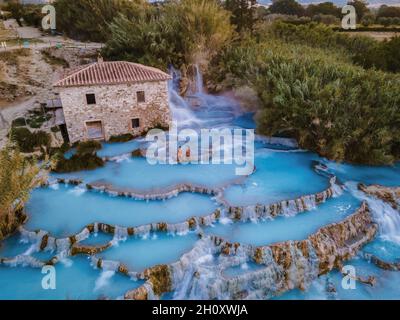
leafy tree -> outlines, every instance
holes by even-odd
[[[336,32],[330,28],[319,24],[294,25],[280,22],[274,24],[270,30],[276,38],[289,42],[308,45],[309,46],[323,48],[344,53],[347,59],[350,58],[352,62],[365,68],[376,68],[384,71],[397,72],[399,71],[395,62],[399,55],[394,53],[397,47],[397,39],[395,38],[385,42],[380,42],[370,37],[364,36],[350,36]],[[383,20],[388,18],[379,18]]]
[[[348,2],[348,5],[350,5],[354,6],[356,13],[357,17],[357,21],[361,21],[361,20],[365,14],[369,13],[370,11],[367,6],[367,2],[364,0],[356,0]]]
[[[314,21],[328,25],[338,25],[340,21],[337,17],[333,15],[322,14],[318,14],[314,16],[313,16],[312,20]]]
[[[31,4],[33,5],[24,5],[23,10],[22,16],[25,23],[32,26],[37,27],[41,27],[41,23],[42,21],[43,15],[41,11],[42,7],[41,5],[35,5]]]
[[[384,26],[385,27],[387,27],[391,25],[392,23],[392,19],[388,17],[379,17],[377,20],[378,24],[380,24]]]
[[[248,30],[252,31],[253,29],[256,18],[256,9],[255,4],[258,2],[255,0],[226,0],[224,4],[225,8],[229,11],[232,12],[231,23],[235,25],[238,32],[240,32],[244,30]]]
[[[361,20],[361,24],[364,26],[369,26],[373,24],[374,24],[374,23],[376,19],[375,15],[371,13],[366,13],[368,14],[365,14]]]
[[[16,20],[20,27],[21,26],[22,26],[21,18],[23,18],[23,6],[20,2],[19,0],[8,0],[4,8],[6,12],[7,11],[10,12],[12,17]]]
[[[312,4],[308,5],[305,11],[305,14],[310,17],[315,17],[313,16],[321,14],[326,15],[331,15],[336,17],[339,18],[341,17],[341,9],[336,6],[331,2],[325,2],[317,4]]]
[[[121,14],[123,14],[129,18],[137,16],[148,4],[143,0],[81,0],[77,1],[65,0],[57,0],[55,3],[56,12],[58,12],[57,19],[57,29],[70,37],[81,40],[102,41],[106,40],[109,35],[107,24],[112,22],[114,18]]]
[[[293,15],[302,16],[306,13],[304,7],[294,0],[275,0],[269,8],[270,12],[273,13],[282,14]]]
[[[122,58],[165,68],[170,64],[178,66],[184,64],[188,65],[196,63],[206,65],[218,51],[230,41],[233,32],[229,13],[220,6],[217,1],[195,0],[170,1],[156,11],[152,9],[141,13],[139,17],[130,19],[120,14],[110,25],[110,38],[103,53],[107,56],[114,59]]]
[[[25,204],[29,197],[30,191],[41,183],[45,177],[44,175],[39,173],[43,168],[38,166],[33,160],[29,161],[16,149],[9,144],[0,151],[0,214],[0,240],[12,233],[21,222],[22,216],[21,212]]]
[[[378,19],[380,17],[390,17],[394,18],[396,17],[400,18],[400,7],[396,7],[392,6],[382,5],[379,9],[377,15]]]
[[[392,163],[400,158],[399,146],[400,120],[397,109],[400,102],[400,78],[395,75],[363,69],[353,65],[340,54],[332,54],[330,50],[313,48],[308,46],[282,42],[269,37],[267,41],[259,41],[249,40],[228,48],[221,57],[213,73],[218,75],[220,81],[229,81],[231,86],[247,84],[255,89],[262,102],[262,106],[257,115],[258,132],[270,135],[290,136],[298,139],[301,146],[334,160],[373,164]],[[232,84],[232,79],[239,79]]]

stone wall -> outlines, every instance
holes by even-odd
[[[140,83],[98,86],[66,87],[58,88],[62,102],[65,118],[70,139],[72,143],[77,141],[88,140],[86,125],[86,121],[102,121],[103,131],[105,140],[108,140],[111,136],[130,133],[136,136],[145,133],[147,130],[159,125],[168,127],[171,118],[168,103],[168,89],[166,81]],[[92,94],[94,93],[96,97],[96,105],[87,105],[86,98],[86,94]],[[145,103],[137,103],[136,91],[145,91]],[[140,127],[132,130],[131,123],[132,118],[140,118]]]

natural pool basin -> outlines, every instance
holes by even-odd
[[[192,231],[191,233],[184,235],[170,235],[162,233],[149,234],[145,239],[141,238],[129,238],[125,241],[119,243],[117,247],[109,249],[100,255],[103,258],[107,260],[119,261],[123,263],[128,267],[130,271],[142,271],[146,268],[159,264],[168,264],[177,261],[185,253],[192,249],[192,248],[198,239],[198,235]]]
[[[145,158],[137,157],[132,157],[119,162],[115,161],[107,162],[104,167],[91,171],[84,171],[67,174],[55,174],[54,177],[83,179],[85,183],[95,182],[100,180],[111,184],[115,186],[135,189],[150,192],[153,190],[157,190],[184,183],[191,183],[201,185],[212,188],[223,186],[227,183],[238,178],[235,172],[235,166],[232,164],[214,165],[210,164],[199,165],[193,164],[177,164],[175,165],[165,164],[150,165]]]
[[[344,182],[349,181],[354,181],[361,182],[365,184],[380,184],[386,186],[400,186],[400,163],[396,163],[395,165],[391,166],[373,166],[357,165],[359,166],[343,163],[338,163],[330,161],[324,160],[322,162],[328,167],[329,171],[337,176],[340,180]]]
[[[313,161],[317,159],[315,155],[308,152],[304,152],[278,151],[264,148],[256,150],[256,156],[255,161],[256,171],[242,184],[229,187],[225,190],[225,196],[229,203],[233,205],[241,205],[268,204],[284,200],[294,199],[302,195],[311,194],[321,191],[328,187],[328,179],[316,173],[313,167]]]
[[[163,222],[174,223],[184,221],[193,216],[200,216],[209,214],[215,210],[216,205],[209,196],[190,193],[184,193],[167,200],[153,201],[136,200],[129,198],[111,196],[93,191],[88,191],[84,188],[79,186],[75,187],[60,184],[55,187],[40,188],[33,191],[32,196],[27,206],[27,211],[29,218],[26,228],[31,230],[42,229],[50,232],[58,237],[71,235],[80,231],[90,223],[99,222],[128,227],[157,222]]]
[[[368,262],[360,258],[356,258],[349,261],[345,265],[350,265],[354,267],[356,271],[356,275],[365,279],[373,275],[376,279],[376,283],[374,287],[357,282],[355,289],[344,289],[342,285],[343,276],[340,272],[336,270],[327,275],[321,277],[315,280],[307,291],[301,291],[297,289],[288,292],[275,298],[279,300],[323,300],[329,299],[350,300],[396,300],[400,299],[400,273],[396,272],[383,270]],[[329,294],[326,291],[327,280],[334,285],[337,293]]]
[[[44,290],[42,287],[42,280],[45,275],[41,273],[41,269],[18,267],[0,267],[0,299],[7,300],[15,299],[20,300],[25,299],[32,300],[62,300],[69,299],[76,300],[110,298],[116,299],[123,296],[125,292],[142,284],[142,281],[133,281],[127,277],[111,272],[105,272],[100,270],[96,270],[90,265],[90,261],[85,257],[77,257],[55,265],[56,277],[56,290]]]
[[[347,192],[339,197],[330,199],[326,202],[313,210],[300,213],[293,217],[278,217],[273,220],[266,220],[258,223],[248,222],[241,222],[215,225],[206,229],[206,233],[217,235],[233,242],[237,242],[255,245],[265,245],[277,242],[292,240],[303,240],[323,226],[334,222],[338,222],[354,212],[362,203]]]

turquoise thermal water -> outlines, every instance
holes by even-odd
[[[343,277],[340,272],[336,270],[315,280],[311,285],[309,289],[305,291],[301,291],[297,289],[287,292],[281,296],[274,298],[280,300],[328,300],[332,299],[347,300],[366,300],[370,299],[377,300],[396,300],[400,299],[400,273],[398,272],[383,270],[368,262],[360,258],[356,258],[345,263],[348,266],[354,266],[356,275],[365,279],[371,276],[375,277],[377,283],[372,287],[357,281],[354,289],[344,289],[349,287],[342,286]],[[327,293],[326,287],[328,282],[334,286],[336,292],[332,293]]]
[[[226,188],[225,193],[225,197],[231,205],[269,204],[284,200],[294,199],[303,195],[316,193],[328,187],[328,182],[326,178],[315,173],[313,166],[313,160],[319,159],[315,155],[307,152],[300,152],[280,151],[263,148],[257,150],[255,157],[255,171],[242,185],[236,185]]]
[[[143,238],[130,238],[124,241],[118,243],[118,247],[113,250],[106,251],[100,255],[102,257],[107,260],[121,261],[133,271],[142,271],[146,268],[160,264],[168,264],[177,261],[182,255],[190,250],[198,239],[198,237],[195,233],[191,233],[184,235],[168,235],[159,233],[157,234],[150,234]]]
[[[73,187],[60,184],[55,186],[37,189],[33,191],[31,199],[27,207],[30,217],[26,226],[30,230],[42,229],[50,232],[58,237],[71,235],[82,230],[84,226],[95,222],[99,222],[128,227],[137,226],[154,222],[160,222],[175,223],[184,221],[193,216],[199,216],[206,215],[215,210],[216,205],[211,198],[203,195],[188,193],[184,193],[170,199],[149,201],[120,197],[114,197],[94,191],[88,191],[82,186]]]
[[[391,186],[400,186],[400,168],[398,164],[392,167],[372,167],[333,163],[309,152],[294,150],[292,146],[270,145],[260,141],[256,142],[255,171],[251,176],[239,180],[235,172],[236,165],[150,165],[145,159],[122,156],[144,145],[140,139],[124,143],[104,143],[98,155],[102,157],[118,157],[100,169],[60,175],[52,174],[51,177],[80,178],[86,183],[100,181],[122,188],[134,189],[141,192],[167,188],[180,183],[194,183],[212,188],[221,187],[235,180],[237,184],[228,186],[224,190],[224,196],[231,204],[243,206],[272,203],[322,191],[329,186],[328,177],[317,173],[314,169],[315,163],[320,162],[327,166],[327,172],[336,175],[346,188],[343,194],[326,202],[313,210],[296,215],[257,222],[233,222],[225,218],[214,225],[181,235],[174,235],[158,232],[117,241],[112,236],[101,233],[91,235],[81,244],[100,245],[112,241],[112,247],[97,255],[103,259],[122,262],[132,271],[140,271],[155,265],[175,262],[185,253],[191,250],[199,240],[197,232],[219,235],[232,241],[256,245],[265,245],[281,241],[305,239],[321,227],[343,219],[355,211],[363,200],[367,201],[379,226],[377,239],[363,248],[363,252],[373,254],[387,261],[398,262],[400,255],[400,214],[389,206],[358,191],[356,182],[375,183]],[[88,223],[100,222],[127,227],[159,222],[180,223],[194,216],[204,216],[213,212],[219,205],[212,196],[192,193],[183,193],[165,201],[144,201],[112,196],[94,191],[89,191],[83,186],[68,186],[58,184],[34,190],[26,209],[30,219],[24,227],[29,230],[45,230],[58,237],[65,237],[81,231]],[[0,299],[77,299],[120,298],[127,291],[135,288],[142,284],[112,271],[101,271],[92,266],[89,258],[79,256],[71,258],[65,258],[56,266],[57,290],[44,290],[41,286],[43,275],[40,270],[28,267],[0,267]],[[314,281],[307,291],[292,290],[278,299],[400,299],[400,273],[381,270],[359,257],[347,263],[355,266],[358,274],[364,277],[373,276],[377,277],[377,286],[372,288],[357,282],[356,290],[344,290],[341,285],[342,275],[336,270]],[[255,128],[251,113],[240,113],[237,105],[229,98],[196,93],[193,98],[201,102],[201,106],[191,107],[170,87],[172,115],[180,126],[188,128],[206,128],[229,127]],[[38,244],[22,243],[18,233],[0,243],[0,258],[11,258],[18,255],[29,255],[46,262],[56,253],[52,252],[37,252]],[[249,261],[220,271],[227,277],[233,277],[257,270],[261,267]],[[327,294],[326,281],[334,284],[337,294]],[[169,293],[161,297],[166,299],[175,297],[174,293]],[[204,92],[198,84],[198,92]]]
[[[2,289],[0,293],[0,299],[59,300],[69,299],[73,300],[98,299],[105,297],[117,299],[123,296],[125,292],[141,285],[142,281],[133,281],[129,278],[113,272],[96,270],[91,265],[89,260],[85,257],[68,259],[60,263],[55,266],[56,286],[56,290],[43,290],[42,285],[43,275],[40,268],[16,267],[6,267],[0,266],[0,286]]]
[[[220,236],[231,241],[255,245],[265,245],[288,240],[301,240],[306,238],[311,234],[315,232],[322,226],[342,220],[355,211],[360,205],[360,201],[351,196],[348,192],[339,197],[330,200],[313,210],[298,214],[296,217],[278,217],[273,220],[266,220],[262,222],[254,223],[255,222],[233,223],[228,220],[224,224],[220,224],[206,229],[207,233]]]
[[[361,182],[365,184],[380,184],[386,186],[398,186],[400,183],[400,163],[396,163],[395,165],[391,166],[357,166],[349,164],[342,164],[324,160],[323,162],[328,168],[330,172],[337,176],[340,180],[344,182],[349,181],[354,181]]]
[[[235,166],[231,164],[214,165],[210,164],[198,165],[193,164],[161,165],[150,165],[145,158],[130,158],[117,162],[109,162],[102,168],[92,171],[87,171],[77,172],[73,174],[65,174],[53,175],[56,177],[73,177],[83,179],[85,183],[93,182],[101,180],[105,180],[115,186],[136,189],[144,191],[149,191],[164,188],[183,183],[191,183],[206,186],[211,188],[221,186],[239,177],[235,173]]]

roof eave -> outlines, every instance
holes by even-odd
[[[81,87],[100,86],[118,85],[127,84],[136,84],[140,83],[159,82],[163,82],[167,81],[172,80],[172,77],[169,76],[168,78],[164,79],[155,79],[143,81],[130,81],[118,82],[102,83],[82,84],[77,85],[79,84],[68,85],[58,84],[58,82],[54,84],[53,83],[53,87],[59,88],[64,87]]]

